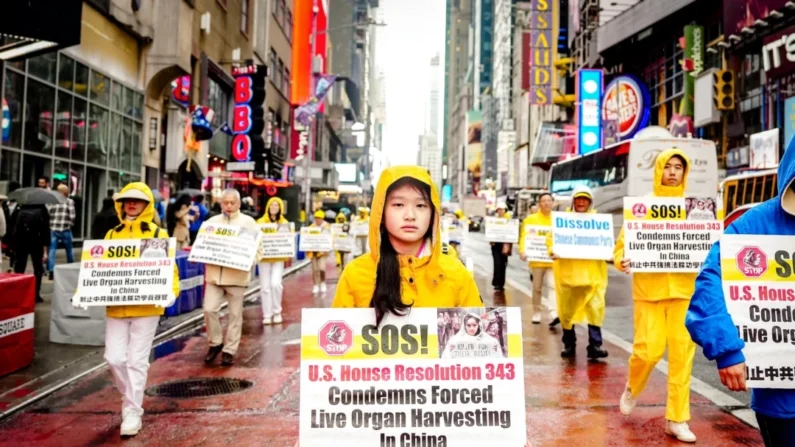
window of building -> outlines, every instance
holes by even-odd
[[[284,73],[284,85],[283,92],[286,98],[290,99],[291,97],[291,82],[290,73],[286,66],[285,68]]]
[[[285,9],[285,4],[284,0],[275,0],[274,3],[274,13],[277,21],[281,26],[283,22],[284,11]]]
[[[227,8],[227,4],[228,0],[216,0],[218,4],[222,6],[225,11]]]
[[[26,109],[25,116],[24,144],[26,149],[46,154],[52,154],[53,150],[53,123],[55,99],[55,89],[41,82],[29,78],[27,88],[25,106]]]
[[[288,9],[286,12],[285,29],[286,35],[287,33],[288,40],[292,42],[293,34],[293,19],[292,14]]]
[[[250,3],[249,5],[250,0],[241,0],[241,18],[240,29],[244,34],[248,34],[249,30],[249,13]]]
[[[278,77],[278,79],[276,82],[277,87],[279,88],[281,92],[285,92],[284,85],[284,75],[285,67],[283,61],[280,59],[278,59],[278,67],[276,72]]]
[[[269,62],[270,71],[269,69],[271,80],[274,84],[278,86],[276,81],[277,75],[281,74],[276,72],[278,67],[277,62],[277,56],[275,51],[272,47],[270,51]]]
[[[16,148],[20,148],[22,143],[22,129],[23,111],[24,89],[25,79],[23,75],[18,74],[11,70],[6,70],[5,83],[3,94],[4,105],[8,105],[10,117],[10,125],[6,132],[2,133],[2,145]]]
[[[227,122],[231,115],[231,92],[222,84],[210,77],[208,80],[208,86],[207,105],[215,111],[216,119],[219,122]],[[231,137],[223,132],[218,132],[210,141],[210,154],[226,159],[231,149]]]

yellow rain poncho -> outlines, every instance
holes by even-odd
[[[281,199],[276,197],[271,197],[268,201],[265,208],[265,213],[257,220],[257,224],[268,224],[277,223],[281,224],[288,223],[287,219],[284,217],[285,213],[285,207],[284,203]],[[270,208],[273,203],[278,203],[280,207],[280,215],[278,221],[273,221],[270,216]],[[274,258],[272,259],[263,259],[260,261],[265,262],[273,263],[280,262],[285,262],[289,259],[280,259]]]
[[[426,169],[418,166],[396,166],[386,169],[381,173],[372,204],[372,212],[369,223],[369,236],[370,254],[359,257],[346,266],[339,280],[332,307],[353,308],[366,308],[370,306],[376,283],[376,272],[380,255],[381,233],[381,221],[383,217],[387,189],[396,181],[405,177],[411,177],[431,186],[431,197],[436,219],[431,223],[434,227],[429,254],[422,256],[398,255],[401,281],[401,297],[404,303],[417,307],[482,307],[483,303],[474,279],[461,262],[454,257],[442,254],[440,227],[440,197]]]
[[[605,310],[605,295],[607,287],[608,275],[606,262],[601,260],[569,259],[559,259],[553,260],[553,266],[558,313],[562,328],[567,330],[572,329],[573,325],[587,320],[588,324],[601,327],[603,325]],[[588,187],[576,187],[571,201],[578,197],[586,197],[593,201],[592,193]],[[554,254],[553,236],[551,232],[547,237],[547,245],[550,255]],[[597,211],[589,207],[587,213],[594,213]]]
[[[520,227],[519,249],[519,253],[523,254],[525,250],[525,226],[530,225],[547,227],[551,232],[552,223],[551,212],[547,215],[545,215],[540,211],[530,215],[523,220]],[[537,261],[529,261],[529,268],[546,268],[551,267],[551,264]]]
[[[629,361],[629,386],[635,398],[642,392],[657,362],[663,358],[667,345],[669,366],[668,381],[668,398],[666,408],[666,419],[676,422],[683,422],[690,419],[689,401],[690,397],[690,382],[695,346],[685,326],[685,320],[690,298],[694,292],[696,273],[633,273],[634,323],[635,332],[632,356]],[[683,151],[676,149],[669,149],[659,154],[655,162],[653,195],[660,197],[684,197],[690,163]],[[684,160],[685,168],[681,185],[677,187],[662,186],[664,167],[675,154]],[[614,262],[619,271],[624,257],[624,233],[622,228],[614,250]]]

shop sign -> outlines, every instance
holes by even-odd
[[[779,128],[753,134],[750,137],[750,154],[749,167],[752,169],[767,169],[777,167],[779,162]]]
[[[596,70],[584,69],[577,72],[577,145],[579,154],[586,154],[597,150],[602,147],[602,122],[601,105],[603,90],[603,70]]]
[[[795,25],[765,37],[763,42],[762,53],[763,68],[769,78],[777,78],[785,76],[795,70]]]
[[[618,127],[618,136],[619,140],[631,138],[638,131],[648,125],[650,114],[650,95],[645,85],[636,77],[629,75],[622,75],[610,82],[606,87],[602,107],[602,119],[607,120],[616,120]]]
[[[249,66],[233,68],[233,77],[235,78],[233,119],[231,127],[233,138],[231,152],[234,159],[239,162],[257,161],[263,158],[265,149],[265,142],[262,136],[265,126],[263,103],[265,99],[265,86],[266,66],[249,65]]]
[[[530,91],[530,105],[553,105],[553,94],[556,84],[556,73],[553,65],[557,55],[557,46],[559,31],[559,27],[557,2],[541,0],[529,4],[523,8],[517,6],[516,15],[517,26],[524,30],[522,34],[522,88]]]

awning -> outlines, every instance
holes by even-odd
[[[29,57],[79,44],[81,34],[82,0],[27,0],[25,1],[11,1],[3,2],[0,15],[0,60],[10,60]]]
[[[602,53],[625,40],[632,37],[685,7],[697,1],[695,0],[658,0],[656,1],[641,1],[635,5],[598,28],[597,33],[597,53]]]

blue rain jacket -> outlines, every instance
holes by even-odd
[[[724,368],[746,361],[742,351],[745,343],[739,336],[731,317],[727,311],[722,287],[719,243],[715,243],[710,252],[696,280],[695,292],[692,297],[686,319],[686,326],[694,342],[702,347],[706,358],[717,361],[718,368]],[[724,234],[795,235],[795,217],[783,209],[781,200],[795,177],[795,149],[791,143],[778,168],[778,196],[751,209],[725,229]],[[755,411],[769,417],[780,418],[795,418],[795,390],[773,389],[752,389],[752,398],[751,407]],[[794,190],[788,194],[795,194]]]

